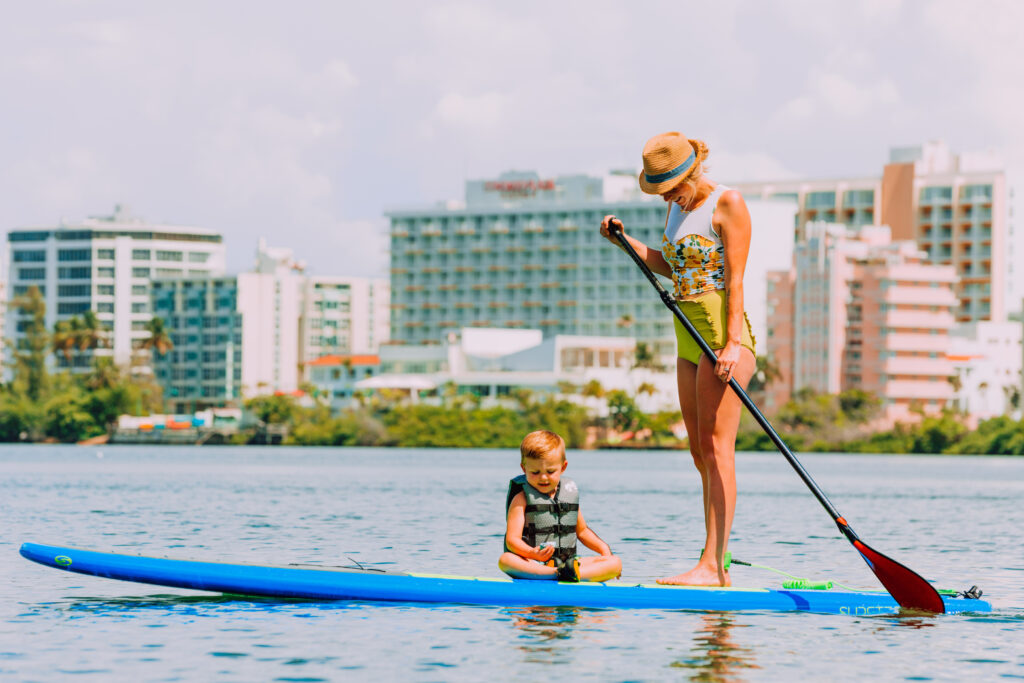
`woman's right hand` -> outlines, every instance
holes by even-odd
[[[601,223],[600,230],[601,235],[617,246],[619,243],[615,236],[611,233],[610,226],[613,221],[618,225],[623,235],[625,235],[624,226],[621,221],[613,215],[610,214],[605,216]]]

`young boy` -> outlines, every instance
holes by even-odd
[[[567,466],[564,440],[553,432],[541,430],[529,433],[521,443],[521,467],[524,474],[511,479],[506,503],[507,519],[505,550],[499,560],[499,567],[513,578],[571,581],[606,581],[621,575],[621,560],[612,554],[609,547],[587,525],[579,508],[579,491],[574,481],[561,477]],[[576,540],[597,553],[598,557],[579,558],[576,554]]]

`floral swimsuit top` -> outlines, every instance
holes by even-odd
[[[726,186],[719,184],[701,206],[690,212],[682,211],[678,204],[672,203],[669,208],[662,244],[662,254],[671,268],[675,299],[682,299],[725,288],[725,273],[724,246],[720,236],[715,232],[712,222],[713,215],[721,194],[728,190]]]

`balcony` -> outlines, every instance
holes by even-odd
[[[956,298],[951,289],[944,287],[906,287],[896,286],[886,290],[881,300],[887,304],[899,305],[956,306]]]
[[[951,361],[947,359],[944,353],[939,357],[933,358],[918,356],[902,356],[895,358],[888,358],[882,364],[882,372],[891,375],[913,375],[930,377],[935,376],[945,381],[945,377],[953,375],[953,366]],[[912,380],[926,382],[931,380],[926,379],[922,380]],[[910,380],[896,380],[900,381],[912,381]]]
[[[920,380],[894,380],[886,382],[878,393],[882,396],[889,399],[895,399],[899,398],[915,400],[947,400],[953,398],[953,388],[945,378],[941,378],[936,381]]]
[[[894,328],[911,328],[934,329],[942,330],[951,328],[954,324],[954,318],[951,312],[945,311],[936,312],[924,311],[889,311],[881,319],[885,327]]]

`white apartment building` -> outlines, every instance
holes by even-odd
[[[97,355],[111,355],[118,364],[129,364],[135,343],[149,336],[144,327],[151,317],[150,286],[154,278],[217,276],[223,274],[225,267],[225,248],[221,234],[213,230],[152,223],[131,215],[126,208],[118,205],[110,216],[91,217],[76,223],[61,223],[55,227],[13,229],[8,235],[8,253],[9,297],[21,295],[31,286],[37,286],[45,298],[47,327],[52,329],[56,322],[92,310],[108,332],[109,347],[97,350]],[[16,345],[21,337],[16,312],[8,311],[6,329]],[[87,366],[90,357],[82,354],[71,362]],[[68,363],[63,357],[55,360],[62,365]]]
[[[304,366],[324,356],[343,356],[375,354],[380,346],[388,341],[390,330],[390,290],[387,278],[307,276],[302,285],[299,343],[300,363]],[[312,378],[304,371],[307,380]]]
[[[301,266],[292,259],[290,249],[268,249],[260,239],[254,271],[232,276],[158,279],[153,281],[153,314],[162,317],[175,348],[162,356],[155,354],[152,359],[156,377],[164,387],[165,397],[175,412],[189,412],[200,408],[232,404],[259,395],[295,391],[298,386],[298,327],[302,279]]]
[[[1014,392],[1024,391],[1022,384],[1022,364],[1024,357],[1022,338],[1024,330],[1020,322],[994,323],[988,321],[958,325],[951,333],[951,345],[949,357],[953,364],[955,374],[954,387],[956,392],[955,399],[958,409],[970,416],[974,421],[1012,413],[1011,397]]]
[[[362,278],[306,276],[304,263],[295,259],[291,249],[270,247],[260,238],[252,271],[233,276],[159,279],[153,282],[153,311],[164,320],[175,347],[173,351],[153,359],[156,375],[175,411],[187,412],[203,407],[229,405],[259,395],[296,392],[301,382],[313,379],[312,368],[317,368],[316,382],[334,394],[336,380],[346,379],[332,372],[345,364],[340,355],[371,354],[387,338],[389,297],[385,281]]]

